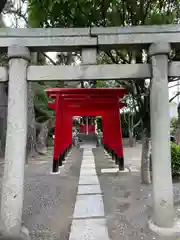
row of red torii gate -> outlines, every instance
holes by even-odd
[[[48,106],[56,111],[55,127],[54,150],[52,172],[59,172],[59,166],[62,166],[64,160],[67,154],[72,146],[72,116],[102,116],[103,140],[103,144],[105,149],[112,155],[112,159],[114,159],[116,164],[119,166],[119,170],[124,170],[124,159],[122,139],[122,134],[120,120],[120,109],[127,105],[119,100],[122,100],[126,93],[125,89],[121,88],[114,88],[110,89],[104,88],[89,88],[91,89],[83,88],[82,89],[78,88],[73,89],[67,88],[49,88],[51,89],[46,89],[46,93],[49,98],[51,98],[51,102],[49,102]]]
[[[93,123],[91,122],[92,123],[86,122],[84,125],[83,121],[80,125],[79,132],[85,134],[89,134],[87,133],[94,134],[95,134],[96,130],[94,121]]]

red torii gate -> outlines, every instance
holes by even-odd
[[[109,115],[110,113],[113,114],[113,111],[106,111],[113,105],[109,104],[107,110],[103,109],[104,105],[100,106],[99,104],[97,109],[97,106],[95,111],[92,107],[90,110],[89,106],[87,110],[87,108],[77,108],[77,106],[75,105],[69,105],[68,113],[66,110],[64,118],[66,126],[63,126],[63,123],[61,123],[61,128],[66,129],[71,129],[70,136],[71,134],[70,142],[72,138],[72,116],[81,115],[88,115],[95,116],[99,115],[103,116],[103,130],[104,136],[103,134],[104,139],[104,143],[112,149],[112,155],[115,149],[115,153],[116,151],[117,153],[119,148],[119,155],[118,153],[117,158],[118,158],[118,155],[121,156],[122,161],[120,162],[119,163],[119,167],[122,168],[123,168],[123,156],[122,144],[121,129],[120,132],[120,137],[118,146],[116,148],[113,144],[113,139],[110,139],[110,133],[113,134],[113,129],[115,125],[115,121],[109,123]],[[49,106],[50,107],[54,109],[55,109],[55,103],[50,103]],[[120,108],[124,107],[125,104],[122,103],[118,105]],[[70,122],[68,127],[68,125],[68,116],[70,116]],[[118,119],[118,124],[120,128],[120,119]],[[113,138],[117,140],[118,135],[113,137]],[[64,159],[61,159],[59,164],[62,165],[62,160]],[[117,127],[115,133],[119,132],[118,131]],[[58,141],[59,144],[61,140],[59,138]],[[65,143],[65,139],[63,139],[64,145]],[[58,158],[55,155],[54,159]],[[63,154],[61,157],[64,158]],[[117,160],[116,158],[116,160],[118,164],[118,159]],[[61,135],[63,134],[61,131]],[[59,150],[56,151],[59,152]],[[107,108],[107,103],[106,106]],[[107,126],[109,127],[104,127]],[[109,129],[110,131],[107,130]],[[61,145],[62,147],[62,142]],[[60,147],[59,145],[58,148]]]
[[[65,156],[72,144],[72,117],[86,115],[95,116],[99,115],[103,117],[103,140],[106,150],[110,150],[112,154],[115,158],[120,170],[124,169],[124,160],[122,144],[122,137],[120,125],[120,119],[119,108],[125,107],[125,103],[119,103],[119,98],[123,98],[125,94],[125,89],[64,89],[56,88],[54,89],[46,89],[47,96],[48,96],[56,100],[52,103],[49,103],[49,107],[56,110],[56,115],[55,134],[54,145],[53,172],[57,172],[59,164],[61,166]],[[62,141],[61,136],[64,136]]]

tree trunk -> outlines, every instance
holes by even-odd
[[[177,127],[176,132],[176,143],[179,144],[180,144],[180,102],[177,109],[178,115]]]
[[[34,105],[34,94],[32,84],[34,83],[29,82],[28,85],[28,126],[27,143],[27,156],[33,157],[37,154],[36,149],[36,127]]]
[[[48,135],[48,131],[51,124],[52,126],[52,122],[51,120],[47,120],[47,121],[41,124],[39,133],[37,137],[36,148],[38,153],[44,155],[47,153],[47,149]]]
[[[37,155],[36,146],[36,123],[35,119],[34,102],[34,96],[33,83],[29,82],[28,85],[28,124],[27,141],[27,145],[26,149],[27,153],[27,160],[28,158],[29,157],[33,157]],[[37,64],[37,53],[32,53],[31,56],[31,63],[35,65]]]
[[[129,146],[132,147],[134,146],[134,139],[133,124],[133,116],[131,115],[129,115],[128,126],[129,124],[128,128],[129,126]]]
[[[177,108],[178,118],[177,126],[180,130],[180,103],[179,103]]]
[[[144,130],[142,138],[142,147],[141,164],[141,183],[144,184],[150,184],[151,182],[150,165],[150,161],[151,147],[151,143],[150,139],[148,135],[148,131],[146,130]]]
[[[4,83],[1,83],[0,86],[0,157],[4,157],[5,152],[6,136],[7,120],[7,100],[6,87]]]
[[[134,146],[134,140],[133,131],[129,131],[129,146],[132,147]]]

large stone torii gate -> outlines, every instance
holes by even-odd
[[[126,105],[123,103],[119,103],[119,98],[123,97],[125,93],[125,89],[76,89],[63,89],[55,88],[53,89],[47,89],[45,93],[55,101],[50,103],[49,102],[49,107],[56,110],[55,136],[54,145],[53,172],[59,172],[59,166],[61,166],[66,154],[67,153],[72,142],[72,117],[75,116],[85,115],[90,116],[95,116],[99,115],[103,116],[103,129],[104,137],[103,141],[105,145],[111,152],[113,158],[115,157],[117,165],[119,166],[119,170],[124,170],[124,160],[122,144],[122,135],[120,125],[119,107],[120,109]]]
[[[173,201],[173,194],[171,170],[170,142],[169,139],[170,133],[168,91],[168,77],[180,77],[180,62],[169,62],[168,56],[172,48],[180,48],[180,25],[164,25],[162,26],[144,26],[121,28],[117,27],[107,28],[60,29],[1,29],[0,34],[0,52],[8,50],[9,64],[8,69],[4,67],[0,67],[0,82],[4,82],[8,81],[9,86],[8,93],[8,117],[5,159],[5,167],[3,181],[1,203],[1,211],[0,215],[2,232],[3,231],[10,235],[17,235],[21,233],[22,229],[21,223],[23,200],[24,168],[26,155],[27,123],[27,87],[28,81],[75,81],[86,80],[131,79],[136,80],[152,78],[150,98],[151,108],[151,123],[153,182],[153,214],[149,224],[150,229],[163,236],[179,236],[180,232],[179,225],[179,219],[176,219]],[[118,49],[124,48],[140,49],[148,49],[150,64],[141,64],[97,65],[96,60],[97,50]],[[82,64],[78,66],[34,66],[30,65],[30,52],[37,52],[40,51],[81,51],[82,60]]]

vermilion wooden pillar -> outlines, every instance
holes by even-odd
[[[121,124],[121,118],[120,111],[118,111],[119,120],[119,124],[120,136],[120,143],[121,151],[120,162],[121,160],[120,164],[121,170],[124,170],[124,158],[123,143],[122,131]]]
[[[118,133],[117,132],[116,127],[114,123],[115,119],[114,112],[115,110],[114,105],[110,113],[110,119],[109,117],[110,121],[111,137],[111,146],[110,144],[111,151],[112,159],[115,160],[115,156],[116,148],[117,137],[116,137]]]
[[[117,163],[119,166],[119,168],[120,170],[124,170],[124,159],[123,148],[122,135],[120,123],[120,116],[119,109],[116,109],[114,113],[115,118],[114,119],[114,123],[116,130],[116,153]]]
[[[67,119],[66,123],[67,125],[66,129],[67,133],[67,140],[66,147],[66,151],[69,149],[72,144],[72,128],[73,124],[72,119],[72,115],[69,109],[67,111]]]
[[[70,121],[70,115],[69,117],[66,113],[66,109],[62,98],[60,95],[57,95],[56,100],[54,103],[50,103],[47,105],[51,108],[56,110],[56,116],[55,129],[54,148],[53,167],[53,172],[58,172],[59,170],[59,166],[62,166],[62,164],[65,159],[66,150],[68,147],[68,140],[70,143],[70,135],[68,134],[68,130],[72,128],[72,121]]]
[[[116,135],[118,134],[115,127],[114,120],[115,122],[114,117],[115,119],[114,112],[114,106],[111,110],[111,111],[108,112],[108,126],[109,132],[108,136],[109,142],[109,148],[110,148],[109,152],[112,156],[113,160],[114,159],[114,155],[116,148],[116,144],[117,140]]]
[[[66,103],[61,95],[61,102],[60,104],[62,120],[61,129],[61,141],[59,145],[60,156],[59,159],[59,166],[63,166],[62,165],[65,160],[65,159],[67,152],[69,137],[69,133],[68,135],[69,128],[71,128],[69,117],[68,112],[66,105]]]
[[[103,134],[106,144],[108,152],[112,155],[112,159],[114,159],[116,160],[116,164],[118,165],[120,170],[123,170],[124,168],[124,158],[123,151],[122,134],[121,129],[120,122],[119,105],[117,104],[110,110],[112,111],[106,111],[106,113],[104,117],[103,118],[103,126],[104,134]],[[109,131],[108,130],[106,134],[106,129],[110,130]],[[106,138],[107,136],[107,140],[106,142]],[[105,117],[108,116],[108,118]]]
[[[55,127],[54,142],[54,146],[53,159],[53,163],[52,172],[58,172],[59,170],[59,164],[60,150],[59,152],[60,138],[61,122],[61,110],[59,106],[60,106],[60,99],[58,95],[56,98],[56,100],[55,104],[49,105],[50,107],[55,106],[56,118],[55,123]]]
[[[102,134],[105,134],[105,149],[109,152],[110,149],[112,144],[112,131],[110,123],[110,118],[111,118],[109,110],[107,115],[107,110],[104,114],[103,119],[103,127],[104,133]]]
[[[102,125],[103,139],[103,145],[105,146],[107,143],[106,138],[106,134],[105,130],[106,128],[105,127],[104,116],[102,116]]]
[[[67,152],[70,147],[72,143],[72,115],[67,105],[66,106],[66,102],[64,102],[63,109],[63,132],[62,139],[63,137],[62,152],[62,162],[65,161],[65,158],[67,154]]]
[[[65,160],[65,149],[67,142],[67,127],[68,129],[67,123],[67,119],[68,117],[66,111],[67,111],[65,105],[65,103],[63,97],[62,98],[62,128],[61,137],[62,141],[61,146],[61,152],[60,165],[62,165]]]

